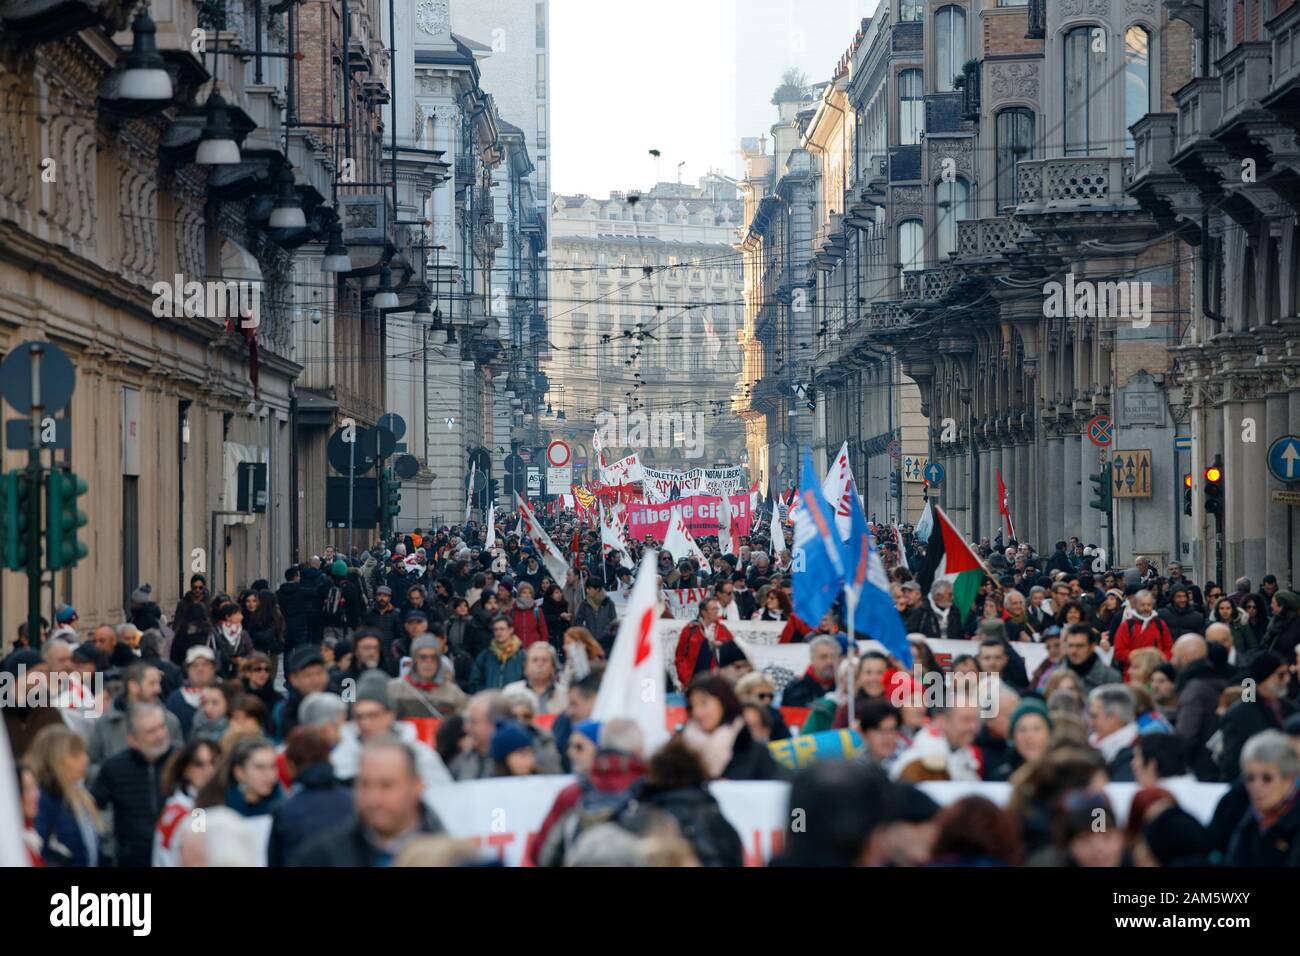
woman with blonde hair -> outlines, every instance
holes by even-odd
[[[1129,658],[1128,684],[1146,689],[1151,676],[1159,665],[1166,662],[1165,656],[1156,647],[1144,647],[1132,651]]]
[[[89,761],[86,743],[79,735],[61,724],[53,724],[42,729],[35,737],[25,755],[25,762],[33,771],[40,789],[39,805],[34,828],[42,842],[41,857],[48,865],[91,867],[98,865],[101,822],[95,802],[84,784]]]

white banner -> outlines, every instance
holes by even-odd
[[[475,841],[488,856],[511,866],[521,865],[527,847],[531,844],[559,792],[576,778],[566,775],[494,778],[440,785],[432,789],[430,802],[450,836]],[[787,821],[789,784],[777,781],[716,781],[709,786],[722,812],[741,838],[746,866],[761,866],[781,851]],[[1228,784],[1190,781],[1161,781],[1184,810],[1207,825]],[[942,806],[970,795],[980,795],[1005,808],[1012,792],[1009,782],[920,782],[919,787]],[[1137,785],[1132,783],[1112,783],[1105,786],[1120,826],[1124,826]]]
[[[642,481],[644,477],[644,470],[639,460],[639,456],[635,453],[607,466],[604,471],[605,483],[613,485]]]

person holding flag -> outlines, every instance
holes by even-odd
[[[835,603],[843,587],[845,576],[841,545],[835,523],[835,512],[825,499],[815,475],[810,451],[805,450],[794,529],[794,559],[793,564],[794,614],[804,622],[819,622]]]
[[[697,619],[686,625],[679,635],[674,657],[674,667],[683,691],[696,675],[716,673],[720,667],[719,650],[722,645],[734,641],[734,636],[722,621],[722,610],[720,602],[715,598],[711,597],[699,603]]]
[[[917,576],[918,583],[925,593],[931,593],[935,581],[945,581],[952,587],[952,613],[956,613],[960,624],[964,624],[973,606],[981,582],[987,570],[980,559],[940,507],[932,505],[932,529],[927,542],[925,558]]]

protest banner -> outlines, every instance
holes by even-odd
[[[673,507],[679,508],[692,537],[716,537],[718,533],[718,510],[722,500],[717,496],[694,495],[664,504],[628,502],[625,528],[630,538],[641,540],[648,535],[660,541],[664,540]],[[737,534],[746,536],[750,534],[752,517],[748,492],[729,496]]]
[[[774,759],[789,770],[797,771],[819,761],[851,758],[863,753],[863,742],[858,732],[850,728],[789,737],[783,740],[769,742],[768,747]]]
[[[570,775],[545,775],[541,776],[493,778],[440,785],[431,789],[430,802],[450,836],[473,841],[487,856],[510,866],[519,866],[559,792],[576,778]],[[740,835],[746,866],[762,866],[780,852],[789,819],[789,784],[782,781],[718,781],[709,785],[723,815]],[[985,797],[1003,808],[1009,804],[1011,784],[1003,782],[927,781],[917,785],[943,807],[971,794]],[[1181,807],[1204,824],[1208,824],[1228,784],[1170,780],[1161,782],[1175,797]],[[1124,826],[1137,784],[1112,782],[1104,788],[1115,810],[1118,824]]]

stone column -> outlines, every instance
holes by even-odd
[[[1288,576],[1288,531],[1294,540],[1294,529],[1291,505],[1272,502],[1271,491],[1287,487],[1272,477],[1266,470],[1266,488],[1264,505],[1267,516],[1267,533],[1265,537],[1265,557],[1264,566],[1267,572],[1276,574],[1283,587]],[[1266,422],[1261,424],[1258,447],[1266,452],[1270,444],[1280,436],[1290,433],[1290,413],[1286,391],[1274,391],[1266,397]]]
[[[1039,494],[1032,484],[1032,463],[1034,447],[1028,440],[1022,437],[1015,446],[1015,463],[1016,471],[1014,487],[1016,492],[1013,514],[1017,521],[1017,529],[1020,539],[1042,547],[1038,534],[1036,502]]]
[[[1045,524],[1037,545],[1042,553],[1048,553],[1054,548],[1055,542],[1070,537],[1064,533],[1065,493],[1065,437],[1056,429],[1043,440],[1043,457],[1039,474],[1043,479],[1036,490],[1045,500]]]
[[[1063,532],[1060,537],[1067,539],[1072,535],[1078,535],[1082,538],[1087,538],[1085,522],[1080,509],[1087,506],[1081,494],[1081,466],[1082,458],[1081,437],[1077,434],[1068,434],[1064,437],[1062,479],[1063,506],[1062,511],[1062,526]],[[1096,541],[1095,529],[1092,534],[1092,540]]]
[[[1269,490],[1270,480],[1265,458],[1267,449],[1265,433],[1267,402],[1261,398],[1254,398],[1243,404],[1243,417],[1253,421],[1256,441],[1252,444],[1241,443],[1242,433],[1240,428],[1236,435],[1227,436],[1230,442],[1235,438],[1242,451],[1242,527],[1243,531],[1242,552],[1242,573],[1249,577],[1256,588],[1263,575],[1272,569],[1267,567],[1265,540],[1268,534],[1268,520],[1271,503]]]

